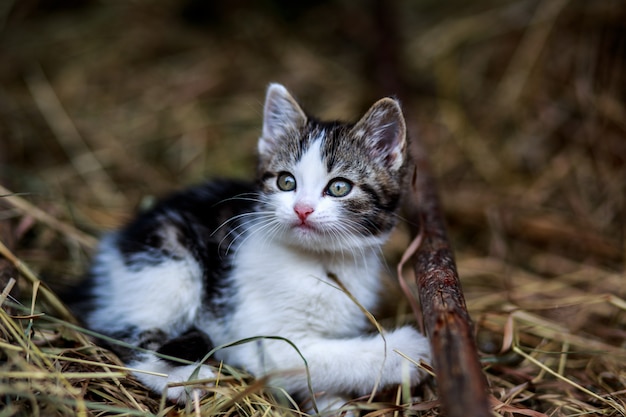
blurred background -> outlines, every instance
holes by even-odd
[[[255,148],[261,125],[262,105],[268,82],[283,82],[310,113],[326,118],[355,119],[379,96],[394,95],[402,100],[411,134],[427,147],[440,192],[468,304],[492,386],[506,392],[522,384],[533,384],[505,398],[512,403],[558,415],[589,413],[595,407],[610,416],[615,409],[553,377],[519,356],[507,363],[507,322],[515,322],[516,343],[547,354],[543,362],[598,394],[625,401],[626,371],[625,266],[626,244],[626,3],[621,0],[480,0],[476,1],[392,0],[260,0],[107,0],[5,0],[0,7],[0,185],[26,205],[3,204],[0,211],[2,241],[24,262],[60,291],[83,274],[93,243],[91,237],[122,223],[136,210],[169,191],[215,176],[251,177],[255,170]],[[407,244],[400,236],[391,243],[391,261]],[[564,361],[562,352],[577,352]]]

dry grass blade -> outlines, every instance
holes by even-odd
[[[524,409],[516,407],[503,403],[499,401],[495,398],[491,396],[490,400],[493,406],[494,411],[515,414],[517,414],[534,417],[548,417],[548,415],[543,413],[528,409]]]
[[[626,408],[621,404],[611,399],[607,399],[583,387],[571,379],[564,376],[548,367],[522,350],[519,346],[512,346],[513,351],[517,353],[543,370],[588,395],[609,406],[614,409],[622,415],[626,415]]]
[[[31,216],[44,224],[70,238],[79,242],[88,248],[94,248],[97,243],[97,239],[50,215],[9,190],[0,184],[0,199],[16,208],[26,215]]]
[[[86,416],[101,412],[111,415],[135,415],[139,416],[166,415],[171,409],[158,399],[150,396],[146,390],[128,378],[130,369],[119,364],[113,356],[97,348],[74,330],[76,326],[58,327],[59,320],[47,321],[43,315],[33,322],[26,320],[24,315],[16,319],[8,316],[4,311],[0,311],[0,317],[3,323],[3,339],[12,340],[10,344],[0,343],[7,358],[0,366],[0,370],[7,384],[0,384],[0,394],[5,401],[9,399],[10,408],[19,414],[44,415],[54,410],[53,414]],[[220,415],[224,412],[231,412],[247,401],[251,410],[263,409],[267,412],[278,405],[268,401],[272,397],[262,394],[267,382],[261,378],[248,386],[243,378],[220,378],[219,387],[208,388],[209,393],[213,392],[216,401],[211,401],[211,395],[201,401],[193,401],[191,413],[196,414],[200,411],[201,415]],[[37,398],[20,395],[23,390],[38,392]],[[23,328],[23,323],[29,323],[30,333]],[[56,346],[60,343],[65,346]]]
[[[6,286],[0,295],[0,309],[12,290],[16,282],[15,278],[10,278]]]
[[[405,265],[415,254],[422,242],[423,236],[423,232],[421,228],[402,254],[401,258],[396,268],[396,273],[402,290],[411,307],[421,331],[424,332],[422,315],[416,299],[409,286],[409,282],[406,278],[404,269]]]
[[[64,149],[77,173],[83,177],[88,184],[96,183],[105,189],[95,195],[106,203],[111,199],[124,197],[117,190],[115,183],[108,175],[106,171],[85,142],[78,130],[65,110],[57,95],[47,79],[41,67],[37,65],[26,79],[26,83],[39,109],[55,134],[57,139]]]
[[[516,50],[515,54],[511,59],[504,77],[495,93],[498,100],[501,105],[510,107],[515,106],[525,86],[534,65],[537,61],[559,14],[570,0],[549,0],[547,1],[542,1],[538,6],[534,16],[526,31],[522,40]]]
[[[61,317],[69,321],[74,321],[74,318],[67,308],[60,300],[57,295],[48,289],[35,275],[26,264],[22,262],[0,241],[0,254],[12,263],[18,270],[21,274],[29,280],[33,288],[40,289],[44,296],[46,301],[54,310]]]

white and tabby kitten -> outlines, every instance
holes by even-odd
[[[427,340],[411,326],[383,332],[368,332],[368,320],[362,309],[373,309],[379,297],[380,286],[381,248],[396,222],[406,155],[406,128],[398,102],[387,97],[377,101],[357,123],[321,122],[305,114],[283,85],[271,84],[266,95],[262,135],[258,141],[259,165],[257,182],[215,181],[175,194],[136,218],[132,223],[103,239],[83,289],[84,298],[77,310],[90,328],[144,349],[116,348],[129,367],[169,375],[165,377],[136,372],[137,378],[156,392],[166,392],[171,400],[184,401],[187,393],[183,387],[168,387],[169,383],[214,377],[211,367],[197,364],[213,348],[253,337],[271,336],[217,350],[214,357],[230,365],[243,368],[257,376],[272,375],[271,383],[280,386],[302,401],[315,394],[319,408],[341,405],[340,401],[371,392],[378,380],[382,387],[408,381],[415,386],[425,375],[396,350],[418,362],[430,358]],[[146,353],[145,349],[195,362],[192,366]]]

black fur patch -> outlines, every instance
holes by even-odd
[[[167,341],[157,349],[157,352],[161,354],[178,358],[193,362],[201,361],[213,347],[213,344],[209,337],[205,334],[196,329],[192,329],[186,333],[176,338]],[[173,365],[183,365],[179,362],[170,360],[164,358],[162,359]]]
[[[118,239],[118,246],[129,268],[139,270],[146,266],[157,265],[167,259],[177,259],[187,253],[197,260],[203,271],[206,304],[216,312],[221,308],[215,301],[227,287],[223,281],[231,267],[227,251],[237,234],[238,220],[230,221],[234,216],[254,211],[257,190],[253,183],[246,182],[221,180],[215,181],[174,194],[160,202],[156,207],[138,217],[120,232]]]

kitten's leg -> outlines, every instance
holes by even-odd
[[[188,401],[188,393],[192,392],[191,387],[182,386],[168,387],[168,385],[215,378],[215,374],[209,366],[203,365],[198,362],[212,349],[212,344],[207,336],[196,330],[192,330],[179,337],[168,340],[163,343],[165,335],[162,331],[155,330],[140,333],[137,345],[142,348],[154,351],[158,354],[143,351],[129,351],[123,359],[130,369],[134,369],[133,373],[141,382],[154,391],[160,393],[166,393],[168,399],[181,403]],[[181,359],[187,363],[180,362],[175,360],[159,357],[158,353],[164,355]]]
[[[331,397],[341,397],[347,394],[367,395],[373,390],[377,382],[382,387],[409,382],[413,387],[426,378],[426,373],[422,371],[413,363],[398,353],[402,353],[418,364],[420,360],[430,362],[430,351],[427,339],[414,329],[408,326],[384,333],[384,339],[380,334],[368,335],[346,339],[327,339],[306,337],[294,341],[307,361],[313,393],[322,392]],[[276,371],[292,369],[303,369],[303,359],[286,343],[272,341],[266,344],[266,355],[272,358],[272,369],[266,366],[265,371]],[[289,391],[304,394],[310,394],[306,379],[302,374],[291,376],[287,374],[277,381]]]
[[[149,225],[146,230],[127,232],[121,235],[112,235],[102,241],[100,250],[92,269],[96,307],[85,317],[89,327],[135,346],[195,362],[200,360],[211,350],[211,342],[207,336],[197,331],[189,332],[203,306],[205,293],[203,268],[183,243],[182,233],[178,226],[158,219],[158,225]],[[168,384],[188,381],[191,377],[203,379],[214,377],[208,366],[200,367],[196,376],[197,365],[183,364],[162,359],[152,353],[113,346],[115,350],[129,367],[137,369],[135,373],[139,380],[157,392],[167,392],[168,398],[178,401],[185,401],[185,389],[181,387],[166,388]]]
[[[346,395],[338,395],[322,393],[316,396],[315,403],[318,412],[322,415],[327,415],[332,416],[336,415],[338,410],[342,409],[345,404],[352,398]],[[305,411],[311,414],[315,413],[315,408],[314,410],[311,403],[309,407],[305,407]],[[345,417],[351,417],[355,415],[352,411],[346,412]]]

